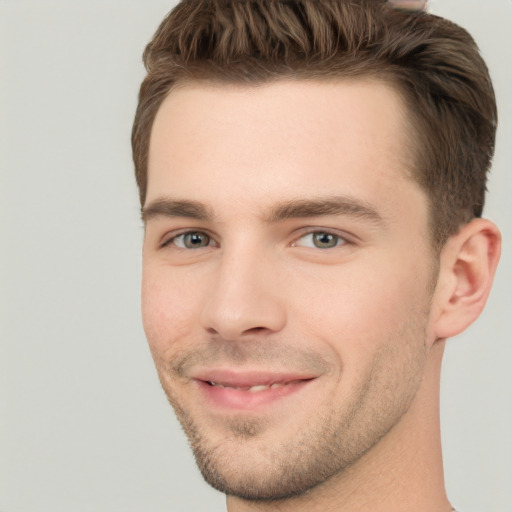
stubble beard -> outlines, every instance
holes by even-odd
[[[298,497],[341,474],[368,452],[396,425],[408,410],[419,388],[426,360],[425,334],[424,323],[409,323],[376,354],[354,389],[350,390],[351,397],[342,404],[332,406],[332,397],[311,413],[310,419],[298,427],[293,435],[278,445],[269,434],[274,426],[261,419],[233,419],[226,423],[226,434],[221,441],[212,442],[207,426],[196,420],[179,402],[164,375],[160,375],[163,388],[188,438],[197,464],[206,482],[223,493],[250,501],[277,501]],[[396,340],[401,338],[409,340],[405,347]]]

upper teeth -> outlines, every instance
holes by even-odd
[[[263,390],[272,389],[284,386],[284,383],[274,383],[270,385],[260,385],[248,386],[244,387],[236,386],[225,385],[217,383],[210,381],[209,383],[213,386],[217,387],[228,388],[247,391],[254,392],[265,391]]]

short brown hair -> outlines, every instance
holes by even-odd
[[[434,244],[439,247],[466,222],[482,214],[487,176],[494,150],[497,116],[494,92],[487,68],[472,37],[462,28],[449,21],[422,11],[408,12],[391,8],[385,0],[183,0],[165,17],[142,56],[148,73],[141,86],[132,135],[133,155],[141,205],[146,201],[148,150],[153,121],[163,100],[176,84],[188,81],[208,81],[244,84],[260,84],[282,79],[327,79],[349,77],[369,77],[384,80],[394,85],[406,103],[415,138],[413,176],[429,196],[431,211],[430,219]]]

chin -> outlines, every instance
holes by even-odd
[[[194,453],[199,468],[206,482],[214,488],[227,495],[250,501],[274,501],[287,500],[301,496],[329,479],[335,471],[328,467],[324,461],[319,461],[315,471],[311,466],[311,459],[309,463],[309,468],[299,466],[292,469],[289,464],[284,465],[279,460],[263,459],[257,454],[257,450],[240,450],[236,452],[234,447],[221,455],[215,456],[215,452],[205,452],[195,446]]]

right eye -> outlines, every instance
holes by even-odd
[[[210,236],[203,232],[197,231],[192,231],[190,232],[186,232],[173,237],[166,242],[165,242],[164,246],[168,246],[172,244],[181,249],[187,250],[192,249],[198,249],[214,245],[214,243]]]
[[[340,235],[324,231],[313,231],[302,236],[294,243],[295,246],[322,249],[333,249],[342,246],[348,242]]]

